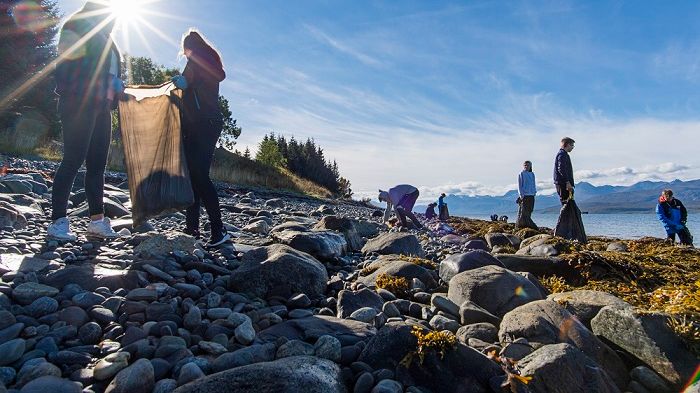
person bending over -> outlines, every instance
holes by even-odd
[[[407,222],[406,217],[409,217],[414,224],[419,229],[423,227],[416,216],[411,212],[419,195],[419,190],[413,186],[404,184],[402,185],[398,185],[386,191],[379,190],[379,196],[378,198],[380,202],[386,202],[387,206],[383,218],[383,222],[388,222],[393,208],[399,220],[400,225],[407,228]]]
[[[685,245],[692,245],[693,242],[692,237],[686,225],[687,221],[687,210],[681,201],[674,197],[672,190],[668,189],[662,191],[656,207],[656,213],[658,218],[662,223],[667,234],[667,240],[672,243],[675,243],[676,234],[678,234],[680,244]]]

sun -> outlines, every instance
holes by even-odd
[[[143,10],[142,7],[143,0],[110,0],[110,11],[112,15],[117,21],[122,22],[128,22],[137,19],[141,16]]]

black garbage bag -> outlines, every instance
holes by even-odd
[[[120,123],[132,208],[133,227],[137,227],[149,218],[181,210],[191,205],[194,199],[182,143],[180,111],[181,90],[174,89],[172,82],[159,86],[142,86],[126,89],[124,99],[119,102]]]
[[[580,210],[572,196],[561,208],[559,217],[554,231],[554,235],[571,240],[575,240],[583,243],[587,243],[587,238]]]

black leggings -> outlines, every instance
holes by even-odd
[[[52,219],[55,220],[66,216],[68,200],[73,183],[78,172],[84,161],[86,166],[85,183],[84,187],[90,215],[104,214],[103,196],[104,192],[104,175],[111,138],[111,121],[109,103],[81,105],[82,99],[63,99],[59,100],[58,108],[59,116],[62,123],[63,143],[63,159],[55,174],[52,195]]]
[[[222,130],[223,124],[222,120],[212,120],[204,119],[193,122],[186,122],[183,126],[184,147],[194,195],[194,203],[186,211],[186,226],[188,232],[198,232],[199,225],[200,205],[204,205],[210,220],[212,238],[222,233],[223,227],[217,191],[209,176],[210,169],[212,162],[216,144]]]

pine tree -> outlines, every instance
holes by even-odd
[[[0,0],[0,73],[0,128],[5,128],[20,112],[23,117],[32,119],[35,125],[42,125],[55,134],[59,130],[56,109],[56,97],[53,91],[55,84],[52,77],[53,69],[49,65],[57,56],[54,39],[58,30],[58,9],[54,0],[25,1],[15,0]],[[17,89],[34,76],[39,76],[38,82],[34,84],[26,91],[21,92]],[[15,100],[3,102],[10,93],[21,93]]]
[[[262,141],[260,142],[256,156],[256,160],[266,165],[274,167],[281,167],[285,165],[285,160],[279,151],[276,140],[274,138],[270,138],[266,135]]]
[[[248,146],[247,145],[244,151],[243,156],[243,157],[247,159],[251,159],[251,154]]]

